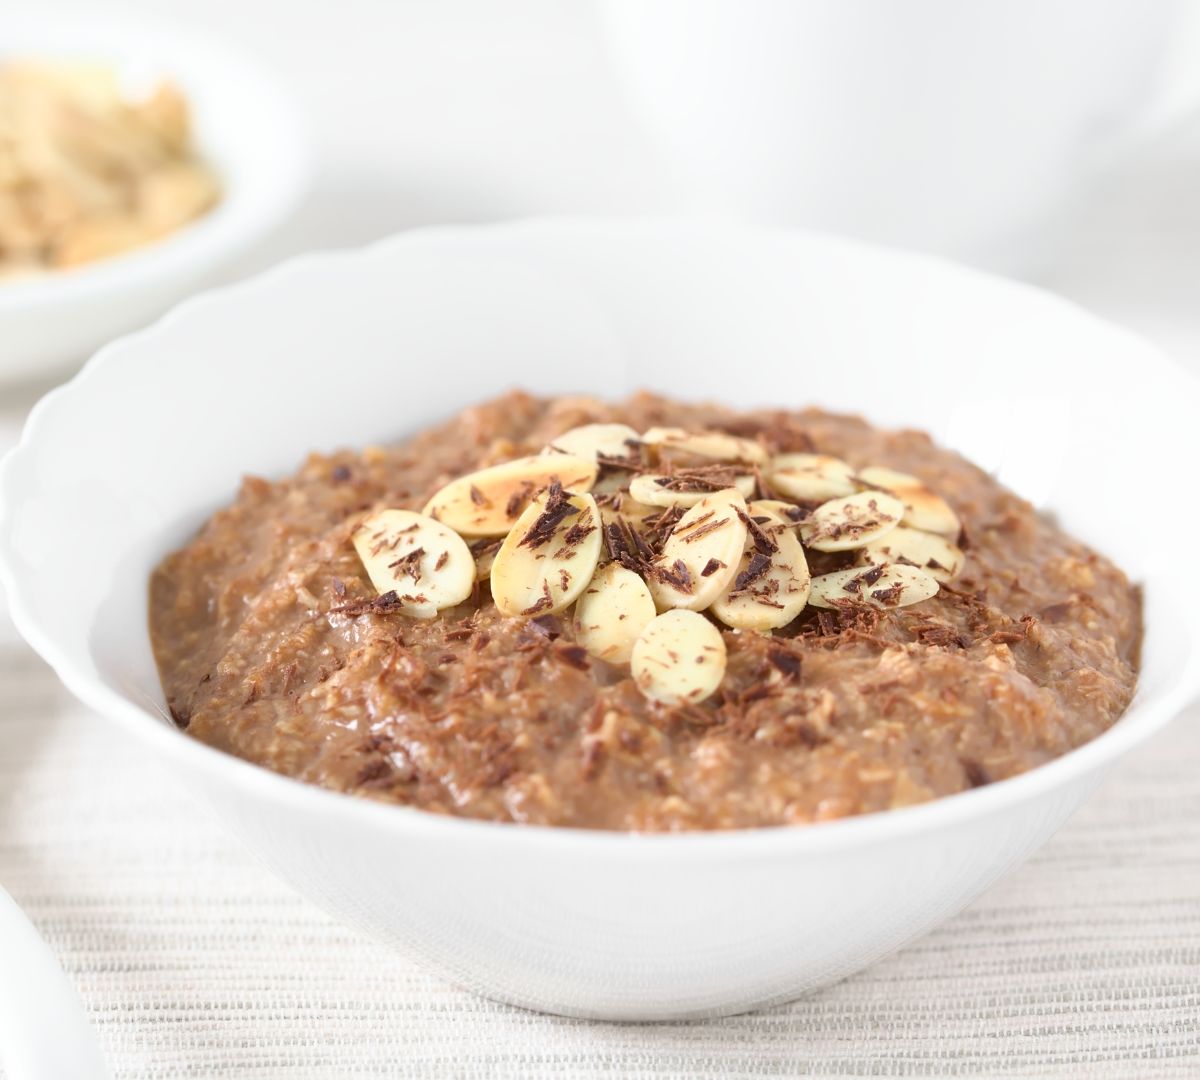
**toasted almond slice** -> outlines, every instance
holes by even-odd
[[[674,490],[670,485],[678,480],[669,475],[651,474],[645,474],[634,477],[630,482],[629,491],[635,500],[659,508],[674,506],[692,507],[714,492],[710,490]],[[733,480],[733,485],[746,499],[753,494],[755,483],[754,477],[750,475],[738,475]]]
[[[541,454],[566,454],[587,460],[602,456],[610,458],[627,458],[635,449],[640,440],[639,434],[627,425],[616,423],[610,424],[596,423],[576,427],[553,438]]]
[[[941,583],[950,583],[961,571],[966,559],[963,551],[942,536],[900,525],[880,539],[859,550],[857,562],[861,566],[870,566],[888,563],[918,567]]]
[[[854,493],[858,488],[854,481],[854,471],[847,463],[833,456],[808,453],[789,453],[774,456],[770,464],[769,481],[772,487],[783,495],[803,501],[820,502]]]
[[[630,478],[627,473],[610,472],[605,475],[600,475],[590,491],[594,496],[607,495],[626,491]]]
[[[736,577],[731,585],[712,605],[711,610],[716,617],[731,627],[764,631],[785,626],[798,616],[807,602],[810,586],[810,573],[801,545],[790,522],[770,508],[771,501],[761,500],[749,504],[748,512],[759,531],[749,532]],[[775,551],[766,550],[773,544]]]
[[[767,514],[778,518],[786,525],[793,528],[801,525],[811,516],[811,511],[786,501],[770,499],[755,500],[752,506],[757,508],[753,514]]]
[[[817,576],[812,579],[809,604],[822,608],[832,608],[840,601],[852,601],[882,609],[888,609],[912,605],[930,598],[938,592],[938,583],[931,575],[918,568],[895,564],[883,564],[868,568],[852,568]]]
[[[614,562],[599,569],[576,603],[575,624],[577,640],[593,656],[614,664],[623,664],[629,661],[635,641],[656,614],[654,601],[643,579],[637,574]]]
[[[696,703],[710,696],[722,682],[726,665],[726,649],[720,633],[704,616],[689,610],[672,610],[656,617],[647,625],[633,645],[631,667],[635,683],[643,695],[654,701],[665,704]]]
[[[408,510],[386,509],[373,514],[362,522],[353,535],[353,544],[373,585],[380,595],[395,591],[405,614],[422,619],[433,618],[439,610],[461,603],[470,595],[475,581],[475,562],[466,544],[453,530],[436,520]]]
[[[646,431],[640,438],[643,443],[661,449],[688,454],[713,461],[757,465],[766,465],[768,458],[767,452],[758,442],[720,432],[690,432],[681,428],[655,427]]]
[[[831,500],[816,508],[800,529],[804,545],[815,550],[830,552],[850,550],[862,547],[880,538],[897,526],[904,511],[904,505],[896,498],[883,492],[871,490]]]
[[[627,492],[611,493],[616,497],[597,498],[602,520],[606,526],[622,518],[636,526],[646,519],[659,514],[663,511],[663,507],[639,502]]]
[[[648,574],[647,581],[658,609],[682,608],[699,611],[707,607],[729,587],[735,577],[747,536],[745,499],[739,490],[732,488],[708,495],[689,510],[675,526]]]
[[[565,489],[582,493],[590,490],[595,481],[598,469],[596,461],[563,454],[520,458],[475,472],[452,481],[435,494],[422,512],[443,522],[463,536],[505,536],[537,493],[546,489],[555,478]]]
[[[600,514],[592,495],[564,492],[556,485],[537,497],[522,514],[495,555],[491,575],[491,591],[497,607],[506,614],[531,616],[561,611],[575,601],[592,579],[601,551]]]
[[[917,477],[880,466],[874,466],[861,470],[858,474],[860,480],[871,487],[889,492],[905,504],[903,522],[913,528],[941,535],[953,540],[958,538],[961,528],[961,522],[951,506]]]
[[[468,546],[475,561],[475,581],[485,581],[490,578],[491,570],[497,553],[502,543],[502,538],[482,538],[471,541]]]

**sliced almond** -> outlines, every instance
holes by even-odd
[[[497,607],[506,614],[531,616],[561,611],[575,601],[591,581],[598,562],[601,546],[600,514],[591,495],[564,492],[557,484],[538,496],[521,515],[496,554],[491,570],[491,591]]]
[[[496,554],[502,543],[502,538],[481,538],[471,541],[468,545],[474,559],[476,568],[475,577],[477,581],[485,581],[489,579]]]
[[[755,441],[721,432],[691,432],[680,428],[657,427],[647,430],[641,437],[641,442],[653,447],[720,462],[765,465],[769,456],[764,448]]]
[[[791,498],[809,502],[821,502],[851,494],[858,490],[852,467],[840,459],[832,456],[808,453],[789,453],[775,456],[770,462],[769,482],[776,491]]]
[[[802,525],[811,515],[811,511],[786,501],[771,499],[761,499],[752,504],[756,509],[755,514],[768,514],[779,518],[783,523],[792,528]]]
[[[582,493],[590,491],[599,469],[595,461],[564,454],[522,458],[487,468],[454,480],[435,493],[422,512],[441,521],[464,536],[505,536],[533,498],[557,479],[564,489]]]
[[[871,466],[857,473],[861,481],[871,487],[887,491],[902,501],[905,506],[904,523],[916,529],[939,534],[956,540],[961,530],[961,522],[951,506],[917,477],[880,466]]]
[[[632,648],[631,667],[636,685],[643,695],[654,701],[665,704],[697,703],[711,695],[722,682],[726,665],[726,649],[720,633],[704,616],[689,610],[673,610],[654,618],[644,629]]]
[[[880,491],[870,490],[831,500],[814,510],[800,530],[804,545],[815,550],[830,552],[850,550],[862,547],[880,538],[897,526],[904,512],[904,505],[899,499]]]
[[[744,551],[733,583],[711,606],[712,614],[731,627],[764,631],[785,626],[798,616],[807,602],[810,586],[810,573],[801,545],[790,522],[773,510],[769,501],[750,502],[748,512],[756,528],[749,529]]]
[[[579,598],[575,611],[576,640],[592,655],[613,664],[623,664],[629,661],[635,641],[656,614],[654,601],[643,579],[637,574],[614,562],[599,569]]]
[[[640,435],[628,425],[595,423],[576,427],[554,438],[541,453],[546,454],[565,454],[584,459],[596,459],[600,456],[611,458],[624,458],[631,455],[640,441]]]
[[[353,544],[374,587],[380,595],[395,592],[402,611],[416,618],[432,619],[439,610],[461,603],[470,595],[475,581],[475,562],[465,542],[452,530],[436,520],[408,510],[389,509],[378,512],[365,519],[354,533]]]
[[[707,607],[723,593],[734,580],[747,538],[747,509],[744,497],[737,489],[731,488],[708,495],[689,510],[675,526],[648,574],[647,580],[658,610],[681,608],[699,611]]]
[[[912,605],[930,598],[938,592],[938,583],[931,575],[920,569],[896,564],[885,564],[868,568],[853,568],[816,576],[812,579],[809,603],[815,607],[832,608],[839,602],[850,601],[883,609],[888,609]]]
[[[602,520],[606,526],[622,518],[636,527],[646,519],[662,513],[664,507],[641,503],[626,492],[608,493],[604,498],[597,497]]]
[[[715,490],[704,483],[689,479],[687,470],[680,475],[644,474],[634,477],[629,484],[630,495],[636,500],[644,504],[661,508],[671,506],[692,507]],[[753,494],[755,483],[754,477],[750,475],[738,475],[725,478],[747,499]]]
[[[948,583],[958,576],[965,562],[965,556],[962,550],[942,536],[900,525],[882,538],[862,548],[858,554],[858,565],[879,565],[888,563],[918,567],[940,582]]]

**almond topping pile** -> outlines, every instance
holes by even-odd
[[[114,68],[73,61],[54,62],[12,58],[0,63],[0,280],[23,278],[71,268],[154,242],[208,212],[220,200],[220,185],[212,169],[199,159],[194,148],[188,104],[177,87],[164,81],[130,94]]]
[[[573,610],[573,629],[581,651],[606,664],[629,665],[635,684],[646,698],[664,704],[699,703],[720,688],[727,652],[717,622],[735,631],[772,633],[793,623],[808,607],[865,606],[885,611],[926,601],[962,571],[966,557],[956,543],[962,526],[954,509],[919,478],[878,465],[857,470],[837,457],[815,453],[771,454],[756,441],[724,432],[655,428],[641,434],[622,424],[590,424],[562,433],[537,455],[508,461],[453,480],[432,496],[421,513],[383,508],[361,522],[352,540],[379,598],[373,608],[425,619],[467,600],[480,582],[488,581],[496,608],[512,617],[535,618]],[[812,577],[805,549],[836,565],[844,567]]]

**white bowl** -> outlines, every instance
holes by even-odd
[[[155,244],[74,269],[0,284],[0,381],[48,374],[81,360],[105,341],[144,324],[228,266],[275,230],[297,207],[308,186],[311,171],[309,147],[300,117],[289,96],[251,60],[190,30],[156,27],[142,19],[134,23],[76,12],[68,17],[6,11],[0,30],[0,62],[8,57],[65,58],[109,63],[131,79],[167,77],[179,84],[192,109],[198,152],[217,169],[224,189],[220,203],[210,212]]]
[[[1200,688],[1200,582],[1179,542],[1195,534],[1194,500],[1183,480],[1198,459],[1196,384],[1140,340],[1050,296],[936,261],[819,237],[660,223],[550,222],[408,233],[361,252],[302,258],[257,279],[187,302],[153,327],[106,347],[74,381],[45,398],[0,473],[0,563],[19,629],[84,702],[162,755],[269,865],[316,903],[486,995],[542,1010],[608,1018],[666,1018],[729,1013],[790,998],[853,972],[942,922],[1039,846],[1081,802],[1112,762],[1175,715]],[[933,431],[1059,514],[1066,526],[1118,560],[1145,588],[1147,626],[1140,689],[1127,715],[1096,741],[1029,774],[927,805],[812,827],[679,836],[640,836],[463,821],[319,791],[218,752],[175,730],[166,716],[146,630],[146,582],[152,566],[233,495],[242,472],[286,474],[311,450],[393,439],[515,384],[545,393],[588,391],[621,396],[640,386],[745,405],[818,403]]]

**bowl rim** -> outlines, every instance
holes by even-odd
[[[1168,690],[1146,702],[1137,699],[1112,727],[1076,749],[1020,775],[918,805],[806,825],[676,833],[640,833],[490,821],[444,815],[335,792],[288,777],[202,743],[76,666],[66,650],[43,630],[11,559],[12,523],[16,516],[12,493],[19,471],[35,457],[41,423],[62,399],[80,392],[120,359],[126,343],[168,335],[177,321],[222,304],[227,295],[240,296],[283,287],[290,279],[387,252],[394,247],[530,234],[540,231],[686,230],[693,235],[741,235],[820,246],[843,257],[887,261],[895,266],[916,262],[1034,296],[1125,340],[1178,379],[1181,391],[1194,395],[1200,408],[1200,382],[1150,343],[1067,300],[1037,288],[960,265],[939,256],[903,251],[816,232],[670,218],[578,218],[539,217],[487,225],[441,225],[404,231],[359,248],[309,253],[291,258],[258,275],[190,297],[146,327],[106,344],[72,378],[39,399],[28,417],[18,444],[0,461],[0,575],[15,626],[75,697],[176,763],[185,775],[197,769],[246,797],[266,799],[300,811],[320,812],[327,820],[394,831],[397,837],[448,838],[576,851],[617,858],[694,861],[717,855],[735,859],[847,850],[954,827],[1094,778],[1129,750],[1160,729],[1200,695],[1200,636],[1192,633],[1182,671]]]
[[[43,40],[51,59],[76,49],[134,45],[159,59],[167,75],[175,64],[203,72],[194,82],[231,81],[246,86],[245,95],[262,121],[258,128],[275,164],[262,188],[271,198],[248,199],[245,187],[218,169],[222,190],[220,201],[209,211],[151,243],[71,268],[0,284],[0,316],[16,316],[81,302],[101,301],[139,287],[152,278],[158,281],[203,273],[239,255],[280,226],[296,210],[311,186],[315,160],[308,126],[293,95],[271,69],[246,52],[204,32],[148,18],[94,17],[81,10],[66,20],[25,8],[5,17],[6,39],[0,43],[0,55],[30,55],[30,48],[23,44],[12,50],[10,40]],[[204,159],[221,149],[219,140],[198,147]]]

